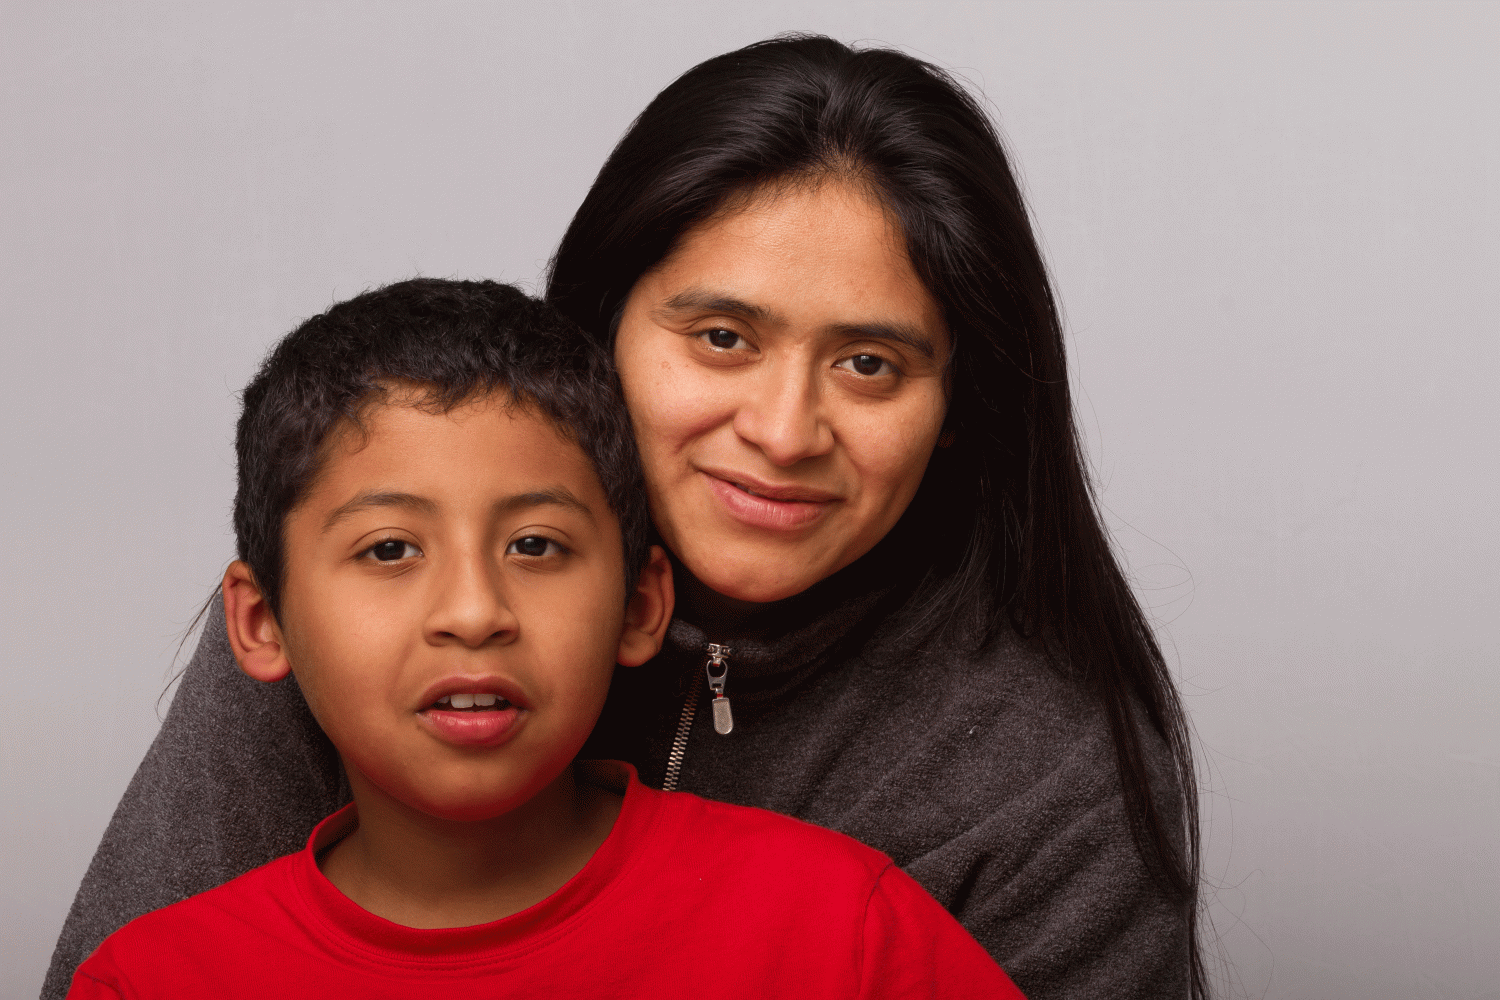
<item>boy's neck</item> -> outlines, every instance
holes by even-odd
[[[445,820],[428,815],[386,795],[352,768],[347,769],[359,817],[358,828],[328,851],[319,862],[321,870],[343,894],[369,912],[404,926],[427,929],[472,926],[504,918],[540,902],[577,874],[608,835],[623,803],[619,794],[576,780],[570,766],[552,784],[515,810],[493,819],[470,822]]]

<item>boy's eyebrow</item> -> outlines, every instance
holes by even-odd
[[[408,493],[392,491],[369,491],[357,495],[330,513],[324,522],[323,529],[325,533],[350,516],[370,509],[394,507],[428,515],[436,514],[439,506],[428,498]],[[563,486],[543,488],[513,495],[496,502],[493,509],[497,515],[540,506],[560,506],[577,512],[594,521],[594,511]]]
[[[699,288],[690,288],[671,297],[663,304],[666,312],[712,312],[728,314],[771,325],[785,325],[785,320],[772,310],[734,297]],[[844,336],[887,340],[902,345],[923,355],[929,361],[936,360],[936,348],[929,337],[916,327],[905,323],[870,322],[850,324],[840,324],[831,328],[831,332]]]
[[[494,509],[496,514],[507,513],[532,507],[554,505],[575,511],[594,521],[594,511],[563,486],[555,486],[513,495],[497,502]]]
[[[322,530],[326,533],[343,520],[357,513],[374,508],[395,507],[429,515],[437,513],[437,504],[427,498],[408,493],[387,491],[368,491],[357,495],[349,501],[332,511],[325,520]]]

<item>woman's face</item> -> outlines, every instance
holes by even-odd
[[[686,233],[673,254],[638,280],[627,299],[616,340],[616,359],[641,450],[653,518],[665,542],[698,581],[736,601],[767,602],[797,594],[868,552],[893,526],[914,496],[938,438],[946,410],[945,367],[951,344],[940,310],[909,264],[901,235],[884,208],[858,185],[831,180],[761,188]]]

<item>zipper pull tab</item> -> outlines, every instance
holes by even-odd
[[[708,655],[705,668],[709,687],[713,695],[712,704],[713,721],[716,732],[721,735],[728,735],[733,730],[733,719],[730,702],[725,693],[728,668],[727,658],[735,651],[727,646],[707,642],[706,647]]]

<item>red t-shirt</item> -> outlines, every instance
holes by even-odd
[[[318,870],[315,854],[343,834],[355,820],[351,806],[321,822],[304,849],[202,894],[141,917],[113,934],[78,968],[68,997],[138,1000],[160,997],[271,998],[605,997],[818,998],[1021,998],[1021,994],[974,939],[914,881],[884,855],[846,836],[773,813],[647,789],[623,766],[615,776],[626,797],[611,834],[579,873],[550,897],[515,915],[479,926],[431,930],[412,929],[370,914],[341,894]]]

